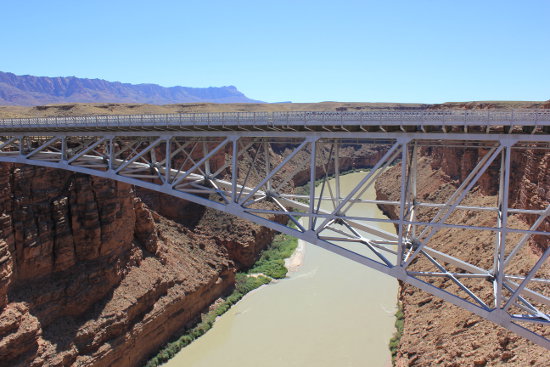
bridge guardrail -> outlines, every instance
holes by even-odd
[[[550,125],[550,110],[489,110],[479,111],[465,110],[407,111],[386,110],[382,111],[318,111],[240,112],[192,113],[174,114],[81,116],[71,117],[23,118],[0,119],[0,129],[80,128],[85,127],[93,128],[102,127],[146,127],[209,126],[221,126],[284,125],[288,126],[311,125],[430,125],[474,125],[485,126],[494,125],[505,126],[514,125],[527,126]]]

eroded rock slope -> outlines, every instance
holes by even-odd
[[[550,359],[548,351],[494,324],[409,285],[401,283],[399,297],[402,304],[405,318],[403,336],[400,343],[396,362],[397,366],[513,366],[548,366]],[[425,201],[444,202],[450,195],[476,162],[481,151],[447,148],[423,150],[418,169],[418,197]],[[540,209],[550,202],[549,153],[527,151],[513,156],[512,184],[510,202],[512,207]],[[485,254],[492,253],[494,246],[494,234],[488,231],[478,232],[473,238],[471,232],[456,230],[442,230],[432,239],[438,250],[455,255],[471,263],[479,263],[480,259],[493,260]],[[497,190],[495,176],[499,173],[497,162],[481,180],[464,202],[465,205],[495,206]],[[378,199],[399,200],[400,165],[388,171],[376,184]],[[537,254],[549,246],[548,239],[538,237],[523,249],[517,261],[510,265],[512,270],[530,267],[538,260]],[[495,217],[482,212],[463,211],[458,219],[467,224],[492,226],[495,222]],[[509,224],[515,228],[528,228],[536,220],[531,216],[519,216],[510,217]],[[492,291],[481,282],[473,281],[467,285],[483,297],[491,297]],[[432,219],[434,212],[427,211],[419,214],[419,221]],[[384,207],[391,217],[398,218],[398,213],[391,207]],[[433,283],[449,286],[450,280],[441,278]],[[541,268],[547,278],[550,274],[550,263]],[[420,262],[416,265],[428,269],[429,264]],[[480,264],[487,267],[491,264]]]

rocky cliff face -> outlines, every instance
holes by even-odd
[[[406,284],[401,284],[399,298],[402,303],[405,317],[404,334],[400,342],[396,366],[498,366],[503,364],[513,366],[547,366],[549,352],[506,330],[413,287]],[[426,200],[444,201],[456,187],[457,179],[465,176],[481,152],[473,150],[460,151],[450,148],[423,150],[418,169],[418,196]],[[547,165],[550,154],[543,154],[531,150],[513,155],[512,186],[510,200],[512,206],[541,209],[550,203],[550,187]],[[459,247],[468,247],[467,253],[462,253],[462,258],[473,263],[494,248],[494,235],[480,231],[472,243],[471,233],[443,230],[434,237],[439,249],[451,254]],[[498,161],[495,168],[482,178],[477,188],[466,199],[465,205],[496,204],[494,176],[499,165]],[[376,185],[378,199],[385,200],[398,200],[400,165],[385,173]],[[531,244],[531,248],[525,247],[518,262],[510,265],[519,269],[533,265],[538,258],[532,254],[548,246],[548,239],[537,238]],[[516,215],[510,219],[510,225],[516,228],[528,228],[535,218]],[[487,214],[469,212],[465,218],[468,223],[477,224],[492,220]],[[489,296],[481,285],[472,283],[470,287],[484,297]],[[393,207],[384,207],[385,211],[393,218],[397,218],[398,214]],[[418,220],[428,220],[428,213],[420,213]],[[545,267],[541,270],[548,273],[550,269]]]
[[[542,150],[528,150],[521,154],[517,154],[512,157],[514,166],[512,171],[511,184],[511,193],[512,205],[522,208],[533,209],[537,209],[547,207],[550,203],[550,154],[546,153]],[[541,252],[550,246],[548,237],[539,236],[535,236],[532,244],[536,252]],[[534,215],[526,215],[522,216],[530,226],[536,221],[538,216]],[[550,232],[550,220],[548,217],[539,228],[539,230]]]
[[[258,251],[269,243],[273,234],[259,227],[238,224],[243,236],[224,243],[219,240],[232,230],[233,220],[212,214],[200,226],[201,230],[192,230],[150,211],[129,185],[70,172],[36,167],[0,164],[0,366],[58,366],[81,365],[106,366],[134,366],[163,343],[180,328],[190,323],[210,304],[233,287],[236,265],[250,265],[258,255]],[[209,232],[208,225],[217,230]]]
[[[527,149],[523,150],[513,150],[511,158],[510,189],[510,207],[514,207],[526,209],[538,209],[545,208],[550,202],[550,155],[544,150]],[[431,158],[431,168],[436,171],[440,170],[448,182],[455,180],[462,181],[468,175],[472,168],[487,151],[486,149],[462,148],[458,147],[452,148],[442,147],[435,149],[425,149],[422,154]],[[496,159],[479,181],[480,193],[486,196],[492,196],[498,194],[498,187],[495,183],[498,179],[500,160]],[[542,251],[550,245],[543,236],[536,236],[531,244]],[[539,216],[533,215],[522,215],[523,219],[531,226]],[[550,220],[546,219],[539,229],[550,232]]]

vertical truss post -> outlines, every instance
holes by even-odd
[[[505,253],[507,229],[509,194],[510,169],[511,165],[511,143],[508,141],[500,143],[503,145],[503,151],[501,157],[501,163],[498,202],[498,226],[497,239],[495,249],[495,255],[493,273],[495,277],[494,283],[495,301],[495,307],[500,308],[502,304],[502,288],[504,279],[505,267]]]
[[[237,182],[238,172],[237,163],[237,159],[239,155],[238,148],[238,137],[234,136],[232,140],[232,171],[231,176],[232,174],[231,189],[231,202],[236,203],[237,201]]]
[[[205,174],[208,176],[212,175],[211,174],[210,159],[206,159],[204,163],[205,167]],[[205,141],[203,141],[203,154],[205,157],[208,156],[208,149],[207,142]]]
[[[108,140],[109,159],[108,164],[108,170],[111,171],[113,170],[113,162],[115,155],[114,150],[113,137],[109,137]]]
[[[397,256],[396,265],[400,266],[402,265],[404,250],[405,243],[404,242],[404,230],[403,230],[405,210],[407,193],[407,189],[406,184],[408,179],[407,174],[407,168],[408,148],[409,140],[403,140],[400,142],[402,146],[401,157],[401,177],[399,214],[398,243]]]
[[[150,158],[149,162],[151,174],[153,174],[153,169],[155,172],[155,174],[160,177],[159,172],[158,161],[155,148],[152,148],[150,151]],[[160,179],[161,179],[162,182],[162,176]]]
[[[19,141],[19,155],[22,156],[24,155],[24,143],[23,141],[24,137],[22,136],[20,136],[18,137]]]
[[[334,176],[335,174],[336,198],[336,202],[333,207],[337,207],[340,202],[341,198],[340,183],[340,143],[337,139],[334,143],[335,145],[335,171]]]
[[[62,162],[66,163],[67,159],[67,145],[66,136],[63,136],[61,139],[61,153],[60,162]]]
[[[266,177],[268,177],[270,173],[271,169],[270,164],[270,158],[269,151],[268,146],[269,148],[269,143],[265,139],[263,142],[264,155],[265,165],[265,171]],[[269,179],[266,183],[267,192],[272,190],[271,179]]]
[[[411,199],[410,197],[411,207],[410,222],[416,222],[417,208],[416,209],[417,189],[417,173],[418,165],[417,167],[418,151],[418,146],[416,141],[414,141],[412,154],[411,161],[410,174],[411,178],[410,185]],[[411,239],[415,240],[416,236],[416,224],[412,224],[412,225],[409,231]]]
[[[315,190],[316,168],[316,151],[317,139],[311,140],[310,175],[310,179],[309,186],[310,190],[309,197],[309,214],[310,212],[309,221],[309,228],[312,232],[314,229],[314,223],[315,225],[314,216]]]
[[[171,180],[171,140],[170,136],[167,136],[165,140],[166,147],[165,148],[165,173],[164,184],[169,184]]]

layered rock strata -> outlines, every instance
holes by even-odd
[[[37,167],[0,164],[0,366],[63,366],[78,365],[101,366],[136,366],[179,330],[192,322],[213,302],[232,289],[237,266],[252,264],[260,251],[272,238],[272,232],[246,223],[237,223],[244,236],[233,238],[227,246],[220,240],[233,230],[233,219],[206,213],[208,220],[200,225],[200,230],[194,230],[165,218],[150,210],[127,184],[70,172]],[[217,230],[209,232],[208,225]]]

